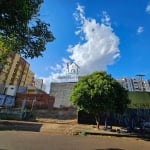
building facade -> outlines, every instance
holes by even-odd
[[[34,86],[39,89],[42,89],[43,83],[43,79],[35,79],[34,82]]]
[[[123,87],[129,91],[140,91],[138,92],[142,91],[141,92],[143,91],[150,92],[150,82],[148,80],[144,80],[139,78],[119,78],[121,79],[117,79],[117,80]]]
[[[10,85],[13,85],[19,87],[19,86],[23,87],[24,86],[31,85],[34,79],[34,73],[31,71],[29,69],[30,66],[29,63],[18,54],[14,53],[11,53],[8,58],[7,60],[7,64],[4,66],[0,72],[0,87],[6,87]]]

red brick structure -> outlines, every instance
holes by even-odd
[[[53,108],[54,103],[55,99],[54,97],[47,94],[27,94],[17,93],[16,98],[16,102],[15,106],[17,107],[21,107],[22,103],[22,102],[25,98],[27,100],[26,107],[30,109],[32,106],[33,100],[36,100],[34,104],[34,108],[39,109],[49,109]]]

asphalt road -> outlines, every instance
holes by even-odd
[[[48,134],[46,133],[32,132],[12,131],[0,131],[0,150],[149,150],[150,148],[150,141],[145,141],[141,139],[129,138],[124,138],[112,137],[106,136],[108,137],[100,136],[81,136],[56,135]]]

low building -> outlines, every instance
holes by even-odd
[[[26,107],[28,108],[32,108],[33,102],[34,100],[34,105],[33,107],[37,109],[49,109],[53,108],[54,103],[55,99],[52,95],[51,97],[50,95],[45,93],[41,94],[27,94],[17,93],[16,98],[15,108],[16,107],[21,107],[23,101],[26,100]]]
[[[38,89],[44,91],[46,90],[46,83],[45,85],[43,79],[36,79],[35,77],[34,82],[34,86]]]

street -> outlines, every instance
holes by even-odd
[[[54,135],[46,133],[33,132],[13,131],[0,131],[0,150],[149,150],[150,146],[150,142],[142,140],[142,139],[113,137],[107,136],[108,137],[102,136],[85,136],[77,135],[79,136],[59,135]]]

